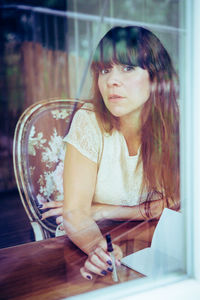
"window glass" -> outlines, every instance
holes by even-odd
[[[44,5],[31,1],[29,6],[26,1],[9,1],[5,4],[17,5],[10,7],[4,7],[1,12],[1,17],[4,30],[0,34],[0,39],[2,43],[0,57],[2,68],[0,89],[1,99],[0,138],[2,145],[0,152],[2,163],[0,167],[0,192],[16,190],[16,183],[13,170],[10,166],[12,159],[12,145],[15,125],[23,111],[31,105],[40,100],[56,98],[76,98],[84,100],[90,98],[92,94],[91,86],[92,79],[90,71],[91,58],[99,41],[108,30],[115,26],[124,26],[135,25],[147,28],[157,35],[169,53],[179,78],[180,91],[179,102],[182,113],[185,94],[185,48],[185,1],[171,0],[111,0],[107,1],[95,0],[74,0],[70,1],[46,1]],[[177,235],[182,235],[182,239],[175,250],[177,256],[182,257],[181,264],[176,266],[167,244],[162,244],[165,235],[168,242],[168,228],[162,224],[158,228],[157,220],[123,224],[118,221],[116,231],[111,223],[99,224],[104,234],[111,227],[113,237],[120,236],[119,244],[123,251],[124,256],[151,247],[153,233],[157,233],[153,245],[157,248],[152,250],[161,251],[165,248],[169,263],[174,267],[150,276],[159,279],[164,275],[170,275],[172,271],[182,275],[185,271],[185,262],[184,233],[185,223],[180,222],[182,230],[178,231],[179,225],[173,225],[177,230]],[[128,282],[137,279],[144,278],[143,274],[141,268],[134,270],[136,263],[125,262],[119,271],[120,282],[124,283],[124,289]],[[94,289],[106,287],[107,281],[97,279]],[[141,265],[147,266],[149,261],[148,256],[145,264],[145,256],[138,254],[136,261],[141,261]],[[165,216],[168,225],[178,224],[178,216],[174,222],[173,216]],[[183,149],[185,141],[180,141],[181,147],[181,162],[183,163],[185,155]],[[162,261],[162,253],[151,256]],[[169,248],[176,244],[176,236],[171,236],[174,242],[170,244]],[[18,243],[25,243],[34,240],[22,239]],[[2,243],[2,248],[15,245]],[[113,285],[111,275],[108,281],[108,285]],[[181,137],[184,138],[184,130],[181,126]],[[186,119],[183,115],[183,124]],[[120,290],[118,285],[115,291]],[[38,10],[33,9],[38,6]]]

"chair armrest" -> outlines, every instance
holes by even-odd
[[[36,241],[40,241],[45,239],[45,236],[44,231],[41,225],[36,221],[32,221],[31,224],[33,229],[34,235]]]

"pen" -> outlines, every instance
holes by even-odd
[[[110,234],[107,234],[106,236],[107,246],[107,250],[110,254],[111,259],[112,261],[112,265],[113,269],[112,276],[113,281],[117,282],[118,281],[117,270],[116,271],[115,257],[113,251],[112,241],[111,238]]]

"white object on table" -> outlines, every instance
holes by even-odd
[[[184,269],[184,251],[183,236],[184,230],[183,215],[179,212],[177,212],[165,207],[153,235],[151,246],[142,250],[136,252],[121,259],[121,263],[130,268],[147,276],[152,276],[156,277],[169,272],[176,271]]]

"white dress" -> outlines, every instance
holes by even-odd
[[[71,125],[70,131],[64,139],[64,141],[73,145],[78,151],[89,159],[98,164],[98,170],[96,187],[93,199],[93,202],[116,205],[131,206],[139,204],[140,196],[140,188],[142,180],[142,172],[143,172],[141,164],[139,166],[136,171],[139,155],[139,149],[137,155],[133,156],[129,156],[127,145],[124,136],[117,130],[112,133],[112,135],[102,133],[100,129],[94,112],[90,110],[87,110],[88,104],[85,104],[82,109],[76,112]]]

